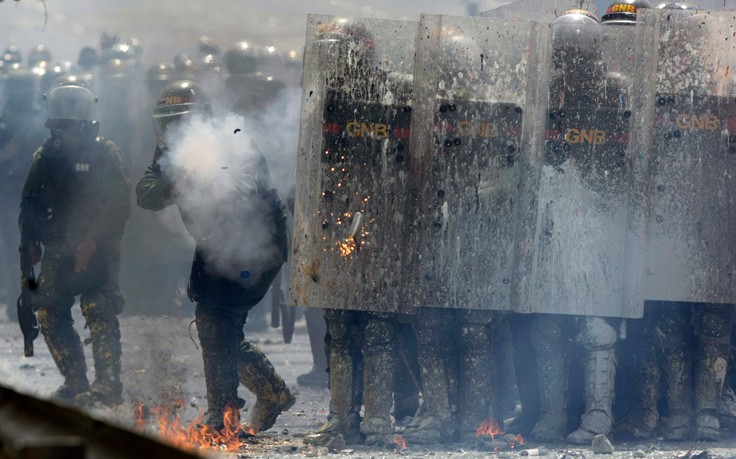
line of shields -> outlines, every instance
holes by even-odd
[[[289,300],[292,305],[412,314],[419,306],[641,318],[645,300],[736,303],[736,178],[736,78],[730,73],[736,63],[733,12],[640,10],[637,25],[597,26],[593,39],[565,41],[552,19],[577,2],[526,1],[526,15],[489,13],[477,18],[422,14],[419,22],[315,16],[308,17]]]

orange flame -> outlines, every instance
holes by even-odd
[[[394,444],[400,449],[405,449],[407,448],[407,444],[403,436],[399,435],[394,439]]]
[[[479,439],[484,436],[490,436],[492,440],[498,435],[503,435],[504,433],[499,424],[495,419],[487,419],[482,422],[480,426],[476,430],[476,435]]]
[[[163,407],[157,407],[151,410],[156,414],[155,424],[159,435],[166,441],[180,448],[189,449],[214,448],[223,451],[239,451],[246,439],[254,437],[256,433],[254,429],[246,427],[240,424],[240,413],[236,407],[228,407],[225,412],[223,418],[224,427],[220,432],[211,426],[200,424],[204,416],[200,416],[189,424],[185,426],[179,417],[171,408]],[[135,414],[136,423],[139,429],[144,430],[146,425],[143,407],[139,404]]]
[[[489,437],[493,440],[498,436],[505,435],[503,430],[495,419],[489,419],[482,422],[480,426],[476,430],[476,435],[478,438]],[[518,446],[524,445],[524,438],[519,434],[513,436],[508,434],[504,438],[508,445],[508,448],[513,449]],[[500,448],[496,447],[497,451]]]

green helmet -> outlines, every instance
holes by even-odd
[[[212,116],[212,110],[210,100],[202,86],[191,80],[178,80],[166,86],[158,98],[153,115],[153,123],[158,145],[163,150],[167,148],[165,140],[167,129],[185,119],[197,114],[207,117]]]

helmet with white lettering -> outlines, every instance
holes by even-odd
[[[614,25],[636,25],[637,11],[643,8],[652,8],[652,5],[646,0],[617,0],[610,4],[606,12],[602,17],[601,24]]]
[[[154,108],[153,123],[158,145],[162,150],[166,150],[166,133],[170,128],[195,115],[200,115],[206,117],[212,116],[212,110],[210,100],[203,88],[197,83],[191,80],[179,80],[167,85],[161,93]]]

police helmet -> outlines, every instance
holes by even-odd
[[[601,24],[616,25],[635,25],[636,23],[637,11],[641,8],[652,8],[652,5],[646,0],[617,0],[610,5],[601,19]]]
[[[256,72],[258,64],[257,57],[260,52],[259,47],[248,41],[240,41],[226,51],[224,58],[225,66],[229,74],[250,74]]]
[[[172,81],[173,71],[172,67],[164,63],[159,63],[149,68],[146,79],[146,83],[149,93],[153,97],[157,97],[168,83]]]
[[[573,9],[564,12],[552,22],[553,32],[552,42],[553,48],[553,58],[556,66],[560,66],[564,63],[571,63],[585,66],[600,59],[601,29],[597,18],[587,10],[579,9]]]
[[[165,137],[168,128],[194,115],[201,115],[208,117],[212,115],[212,110],[210,100],[202,86],[191,80],[178,80],[167,85],[160,94],[153,112],[153,123],[158,145],[162,150],[166,149]]]
[[[320,24],[316,31],[316,44],[321,45],[326,45],[331,60],[336,61],[339,67],[367,66],[372,65],[375,57],[375,51],[374,36],[363,23],[352,18],[336,18],[326,23]]]
[[[220,54],[220,47],[211,39],[207,35],[200,37],[198,44],[198,54],[203,57],[210,55],[216,56]]]
[[[683,2],[662,2],[655,7],[661,9],[684,10],[698,10],[699,8],[691,4]]]
[[[14,45],[9,45],[6,49],[3,54],[2,59],[6,66],[9,66],[10,64],[19,63],[22,61],[22,55],[20,50],[18,46]]]
[[[78,75],[63,75],[55,80],[50,86],[48,92],[45,96],[48,110],[48,117],[50,121],[71,120],[83,122],[90,122],[94,120],[93,111],[97,99],[88,82]]]
[[[99,58],[97,52],[93,47],[86,46],[82,48],[81,47],[78,58],[77,63],[80,67],[84,69],[88,69],[98,64],[99,62]]]
[[[5,86],[6,98],[7,96],[6,104],[16,106],[24,104],[34,103],[37,99],[37,80],[35,76],[30,70],[23,68],[19,66],[11,68],[8,72]]]
[[[38,66],[42,66],[42,63],[47,63],[51,61],[52,57],[51,53],[45,45],[39,44],[29,53],[28,58],[28,66],[31,67]]]

